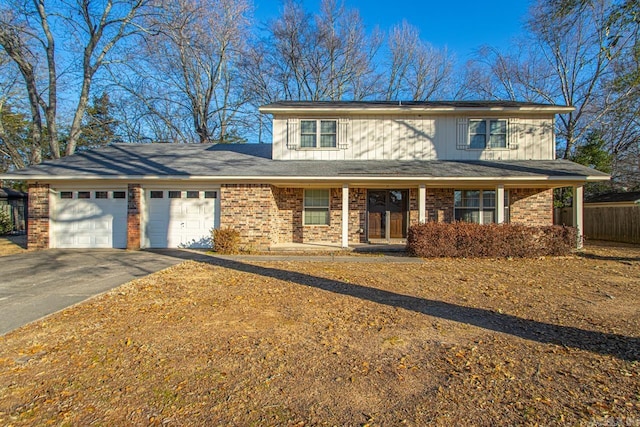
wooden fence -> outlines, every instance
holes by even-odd
[[[632,243],[640,243],[640,206],[634,206],[630,207],[584,207],[584,235],[587,239],[598,240],[605,240]]]
[[[602,240],[631,243],[640,243],[640,206],[624,207],[591,207],[585,206],[583,212],[584,233],[585,238],[593,240]],[[554,212],[554,224],[572,226],[573,224],[573,213],[572,208],[556,208]]]

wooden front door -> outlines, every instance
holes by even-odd
[[[406,238],[407,234],[408,210],[408,190],[370,190],[368,193],[368,238],[371,240],[381,239],[385,240]]]

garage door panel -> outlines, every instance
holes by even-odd
[[[74,198],[70,199],[57,197],[52,205],[51,225],[52,229],[52,246],[63,248],[125,248],[127,241],[127,208],[126,199],[114,199],[112,190],[108,191],[108,199],[95,199],[95,191],[90,191],[90,198],[77,199],[77,191],[72,191]]]
[[[163,198],[152,198],[149,190],[147,194],[147,220],[149,225],[146,237],[148,246],[156,248],[167,247],[207,248],[212,246],[211,231],[215,226],[216,210],[217,203],[216,199],[204,199],[204,191],[196,190],[200,198],[186,197],[187,191],[182,191],[181,197],[168,197],[168,191],[163,189]],[[157,223],[162,223],[164,228],[157,227]],[[195,188],[191,190],[192,194],[196,192]]]

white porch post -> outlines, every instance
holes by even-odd
[[[342,244],[342,248],[349,248],[349,235],[348,233],[349,229],[348,225],[349,213],[349,184],[343,184],[342,189]]]
[[[577,243],[576,247],[580,250],[583,246],[583,202],[584,190],[582,186],[573,186],[573,194],[573,224],[577,231]]]
[[[504,184],[498,184],[496,188],[496,210],[497,208],[496,217],[496,223],[501,224],[505,222],[505,216],[504,193]]]
[[[420,183],[418,193],[418,204],[419,216],[418,220],[421,224],[426,222],[426,185]]]

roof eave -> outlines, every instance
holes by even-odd
[[[535,113],[564,114],[574,111],[575,107],[565,106],[517,106],[469,107],[453,107],[449,106],[431,107],[412,107],[408,106],[386,107],[373,106],[364,108],[362,107],[298,107],[285,106],[279,107],[272,107],[264,106],[259,108],[260,112],[266,114],[294,114],[315,113],[319,114],[340,112],[348,114],[365,113],[390,114],[423,114],[427,113],[438,114],[467,113],[473,112],[478,113],[488,112],[489,113]]]
[[[589,182],[609,181],[610,176],[558,175],[518,176],[456,176],[452,177],[440,176],[435,177],[425,176],[383,176],[379,175],[375,176],[352,174],[354,175],[320,176],[298,176],[284,175],[264,176],[252,175],[198,176],[189,176],[185,175],[169,176],[152,175],[142,176],[119,175],[107,176],[61,176],[39,175],[30,176],[10,175],[3,175],[3,179],[12,179],[33,182],[89,181],[96,180],[127,181],[206,181],[214,183],[252,182],[256,183],[307,182],[339,183],[346,182],[383,182],[387,183],[400,182],[412,182],[445,184],[460,182],[503,182],[507,183],[520,182],[530,182],[541,183],[548,182],[572,185]]]

